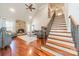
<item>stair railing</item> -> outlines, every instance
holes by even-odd
[[[55,16],[55,11],[50,21],[47,26],[46,33],[46,40],[48,36],[52,26]]]
[[[45,28],[45,26],[42,26],[41,29],[41,33],[40,31],[41,36],[40,34],[38,38],[40,37],[42,40],[42,44],[43,42],[44,46],[47,40],[47,38],[51,29],[55,16],[55,12],[54,12],[52,17],[51,18],[51,19]]]
[[[72,37],[74,41],[76,50],[78,51],[78,56],[79,54],[79,22],[77,20],[76,22],[76,18],[75,20],[73,16],[69,16],[71,23],[71,31]]]

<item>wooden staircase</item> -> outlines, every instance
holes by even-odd
[[[46,46],[42,46],[41,48],[42,49],[40,50],[45,52],[46,50],[47,54],[55,56],[77,56],[77,52],[74,46],[74,43],[70,32],[67,32],[67,31],[66,25],[64,17],[60,16],[59,17],[55,17],[55,19],[50,31],[47,42],[46,41]]]

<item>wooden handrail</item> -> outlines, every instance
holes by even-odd
[[[45,26],[42,26],[41,31],[42,29],[42,35],[43,39],[46,39],[47,41],[47,38],[51,29],[51,27],[53,23],[55,15],[55,11],[54,13],[51,18],[51,19],[45,28]]]
[[[42,26],[40,31],[38,32],[37,37],[37,38],[41,39],[41,43],[42,45],[46,45],[46,42],[50,31],[55,17],[55,13],[54,13],[51,18],[51,19],[48,23],[46,27],[44,26]]]
[[[54,13],[49,23],[48,23],[46,32],[47,38],[48,36],[48,35],[51,29],[51,27],[53,23],[55,15],[55,11]]]

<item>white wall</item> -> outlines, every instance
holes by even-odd
[[[77,3],[68,3],[70,4],[65,4],[65,18],[67,26],[68,33],[69,32],[71,32],[71,23],[69,17],[71,14],[75,19],[75,20],[79,22],[79,4]]]
[[[71,32],[71,26],[69,16],[69,4],[67,3],[64,4],[65,10],[64,8],[65,19],[67,27],[67,31],[70,32]]]
[[[41,26],[46,26],[47,25],[49,21],[48,16],[48,4],[45,4],[41,10],[35,17],[36,18],[33,18],[32,26],[33,24],[34,26],[35,31],[36,30],[40,30],[41,28]]]
[[[69,9],[68,8],[69,12],[69,15],[71,15],[76,18],[76,19],[79,23],[79,3],[70,3],[69,5],[68,3]]]
[[[2,26],[2,18],[0,18],[0,30]]]

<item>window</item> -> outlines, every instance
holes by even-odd
[[[14,25],[14,22],[12,21],[6,21],[6,27],[7,31],[13,31],[14,30],[14,26],[13,28]]]

